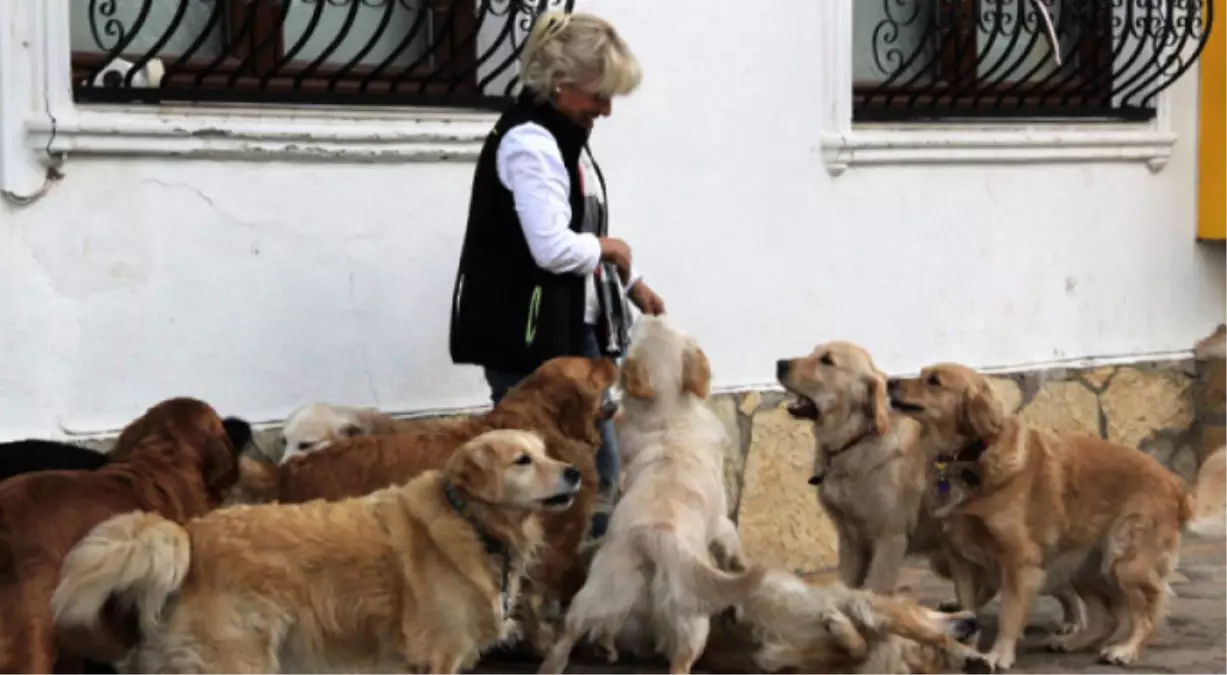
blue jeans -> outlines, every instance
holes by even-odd
[[[601,443],[596,455],[596,465],[599,479],[598,492],[605,493],[615,491],[619,481],[620,463],[612,419],[598,424]],[[490,368],[484,368],[485,377],[491,389],[491,400],[496,406],[509,390],[532,372],[513,371]],[[584,332],[583,355],[592,358],[598,358],[602,355],[594,331],[590,329]],[[592,537],[602,537],[607,524],[607,514],[598,513],[593,517]]]

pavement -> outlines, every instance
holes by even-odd
[[[1042,597],[1033,609],[1027,634],[1019,646],[1017,663],[1010,673],[1227,673],[1227,541],[1185,538],[1178,569],[1170,582],[1177,596],[1170,599],[1167,618],[1143,653],[1140,661],[1127,669],[1099,664],[1094,653],[1056,654],[1045,651],[1042,646],[1043,639],[1060,621],[1060,608],[1054,599]],[[950,583],[935,576],[922,564],[911,564],[903,572],[900,584],[909,587],[922,601],[932,606],[954,596]],[[611,666],[598,662],[586,662],[573,657],[568,673],[667,673],[663,663],[621,663]],[[538,663],[521,659],[491,658],[478,665],[477,673],[534,673]],[[997,604],[995,600],[985,610],[982,648],[988,648],[995,633]]]

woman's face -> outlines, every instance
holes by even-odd
[[[587,92],[578,85],[567,83],[559,86],[554,97],[554,104],[557,109],[577,124],[585,128],[592,128],[597,117],[608,117],[612,111],[611,99]]]

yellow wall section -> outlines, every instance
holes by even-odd
[[[1225,169],[1225,148],[1227,141],[1225,126],[1227,119],[1227,84],[1227,21],[1219,15],[1214,22],[1208,42],[1200,59],[1199,171],[1198,190],[1199,198],[1198,221],[1198,239],[1224,241],[1227,237],[1227,173]]]

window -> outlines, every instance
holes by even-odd
[[[1213,0],[855,0],[853,19],[853,116],[856,121],[877,121],[958,118],[1026,118],[1087,117],[1144,120],[1154,117],[1156,96],[1193,64],[1211,27]]]
[[[71,33],[74,97],[80,102],[219,102],[483,106],[499,105],[513,89],[515,58],[535,14],[548,9],[570,9],[571,0],[71,0]]]

